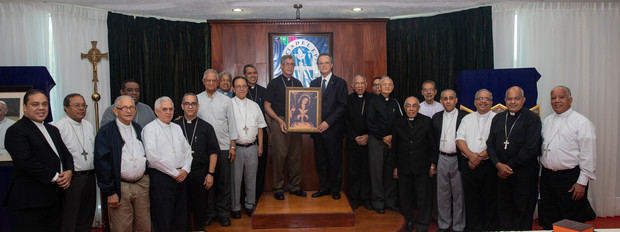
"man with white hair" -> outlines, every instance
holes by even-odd
[[[4,145],[6,131],[9,127],[15,123],[15,121],[10,119],[5,116],[8,112],[8,108],[7,103],[1,100],[0,101],[0,159],[1,161],[3,156],[7,158],[8,158],[9,154]]]
[[[187,195],[186,177],[190,171],[192,159],[191,148],[184,136],[181,127],[175,123],[171,123],[174,112],[174,105],[171,98],[164,96],[156,100],[154,106],[157,119],[151,122],[144,127],[142,134],[148,165],[148,171],[151,181],[150,189],[151,205],[151,211],[153,226],[153,231],[183,231],[187,230]]]
[[[539,213],[540,225],[545,229],[552,229],[552,223],[564,219],[568,219],[583,222],[595,219],[595,214],[587,198],[587,190],[589,181],[596,179],[595,171],[596,159],[596,141],[595,128],[591,121],[581,114],[572,109],[572,96],[569,88],[564,86],[557,86],[551,90],[551,105],[554,113],[546,117],[543,122],[542,137],[543,135],[542,156],[539,161],[543,166],[540,179],[540,190]]]

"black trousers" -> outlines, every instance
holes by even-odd
[[[204,223],[207,217],[208,195],[211,190],[205,189],[204,180],[206,176],[207,172],[204,170],[192,170],[189,174],[187,179],[189,196],[188,203],[188,209],[192,216],[194,228],[200,228],[201,231],[204,226]]]
[[[232,205],[231,192],[232,189],[231,168],[230,160],[228,158],[228,150],[222,150],[218,155],[215,175],[214,180],[214,185],[211,190],[208,194],[208,201],[207,214],[209,217],[213,217],[217,216],[222,217],[229,217]]]
[[[576,168],[554,172],[543,167],[541,175],[540,192],[541,198],[539,202],[539,220],[540,224],[544,229],[548,230],[552,229],[552,224],[563,219],[567,219],[582,222],[593,220],[596,216],[587,198],[587,185],[585,194],[583,198],[579,200],[571,200],[572,192],[567,192],[577,181],[580,173],[580,169],[578,165]]]
[[[427,231],[431,218],[432,208],[431,195],[432,191],[431,186],[431,179],[428,175],[428,171],[421,174],[407,174],[399,173],[398,181],[401,205],[402,206],[401,211],[407,222],[413,221],[415,223],[416,231]],[[414,221],[413,210],[414,212],[414,203],[416,204],[418,211]]]
[[[269,143],[268,145],[269,138],[267,130],[267,128],[263,128],[263,151],[262,156],[258,158],[258,167],[256,177],[256,200],[257,204],[259,199],[261,195],[264,191],[265,181],[266,168],[268,157],[268,153]],[[240,199],[244,199],[243,197]]]
[[[495,186],[496,172],[495,168],[490,160],[484,160],[475,169],[462,172],[462,176],[466,209],[466,231],[486,231],[495,230],[496,214],[496,188]]]
[[[352,139],[347,139],[347,155],[349,179],[349,192],[348,196],[351,203],[353,204],[370,203],[370,179],[369,168],[368,146],[360,146]]]
[[[538,171],[539,167],[537,163],[531,163],[517,169],[513,169],[514,173],[506,179],[497,178],[496,187],[497,191],[498,213],[498,217],[499,230],[531,230],[533,222],[533,213],[536,205],[538,192],[537,184],[538,182]]]
[[[313,136],[315,148],[315,157],[317,172],[319,178],[320,190],[323,191],[329,191],[333,193],[340,191],[342,183],[342,137],[334,139],[327,139],[320,135],[316,136]]]
[[[150,192],[150,204],[152,228],[154,232],[184,231],[188,231],[187,200],[187,190],[186,181],[179,183],[172,177],[155,169],[149,168],[149,172],[150,184],[149,188]]]
[[[62,201],[60,197],[57,202],[50,206],[46,207],[23,209],[14,209],[13,212],[15,216],[15,231],[18,232],[45,231],[55,232],[56,231],[60,231],[61,225]]]
[[[70,187],[66,190],[64,198],[62,220],[62,231],[66,231],[91,232],[95,212],[96,202],[96,181],[94,172],[87,174],[77,173],[72,176]]]

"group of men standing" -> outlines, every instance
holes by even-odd
[[[223,227],[231,224],[230,217],[240,218],[242,207],[250,217],[264,186],[268,143],[270,134],[274,199],[285,200],[285,189],[293,196],[307,197],[301,186],[301,134],[288,132],[286,121],[286,87],[302,87],[301,82],[294,78],[295,62],[292,56],[281,57],[282,74],[270,81],[266,89],[257,84],[258,70],[252,65],[243,66],[243,76],[233,77],[229,73],[208,69],[201,78],[206,91],[196,94],[187,92],[181,100],[182,116],[174,120],[174,100],[163,95],[154,102],[154,110],[139,101],[140,87],[137,81],[127,80],[122,83],[121,94],[104,113],[99,132],[85,119],[87,104],[80,94],[68,94],[62,102],[67,116],[51,125],[44,122],[49,110],[49,102],[43,91],[32,89],[24,97],[24,117],[6,129],[5,145],[14,162],[15,172],[7,200],[16,217],[17,231],[89,231],[93,218],[97,183],[109,210],[111,231],[186,231],[191,223],[200,230],[217,218]],[[560,85],[551,91],[552,114],[541,123],[539,117],[524,107],[525,97],[522,88],[512,87],[505,92],[507,111],[497,114],[491,111],[493,97],[490,91],[481,88],[475,95],[476,112],[469,113],[457,109],[458,101],[455,91],[448,89],[441,91],[439,103],[434,101],[437,92],[434,81],[425,81],[422,85],[423,103],[415,97],[407,97],[402,105],[391,96],[395,85],[389,76],[374,79],[372,84],[373,94],[367,92],[366,78],[358,74],[351,82],[353,92],[347,96],[347,82],[332,73],[333,58],[321,53],[317,61],[321,76],[313,80],[309,86],[321,88],[321,121],[318,126],[319,132],[312,135],[320,187],[312,198],[328,195],[339,201],[342,184],[342,142],[345,137],[350,185],[348,196],[353,209],[362,205],[381,214],[390,209],[402,212],[409,230],[427,231],[436,206],[438,227],[443,231],[526,230],[532,228],[532,215],[538,199],[538,179],[540,170],[540,223],[547,230],[553,222],[566,218],[581,221],[593,219],[594,214],[587,200],[587,183],[594,178],[595,142],[594,127],[588,119],[571,109],[572,98],[569,88]],[[0,117],[7,105],[0,101]],[[0,129],[4,129],[5,118],[0,118]]]

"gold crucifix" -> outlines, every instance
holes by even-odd
[[[97,63],[103,58],[108,58],[108,53],[101,53],[99,49],[96,46],[98,41],[91,41],[92,47],[87,54],[81,53],[81,59],[87,58],[93,67],[93,79],[92,79],[94,86],[94,91],[91,97],[95,104],[95,115],[96,129],[98,132],[99,126],[99,115],[98,102],[101,97],[98,92],[97,81],[98,83],[97,68]]]

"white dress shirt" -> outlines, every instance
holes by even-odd
[[[73,157],[75,171],[79,171],[94,170],[94,135],[95,135],[93,127],[89,121],[83,119],[80,123],[68,117],[65,117],[56,122],[53,123],[59,130],[63,141]],[[86,157],[82,154],[86,152]]]
[[[450,112],[443,112],[442,129],[440,140],[440,152],[451,154],[449,153],[457,153],[456,146],[456,123],[458,114],[458,110],[454,109]]]
[[[490,130],[491,123],[496,114],[495,112],[490,111],[485,114],[481,114],[477,111],[467,115],[463,118],[457,131],[456,140],[460,140],[465,141],[469,150],[474,153],[479,153],[483,151],[487,148],[486,143]]]
[[[235,96],[232,101],[237,128],[238,138],[236,141],[237,144],[249,144],[254,142],[257,138],[258,132],[258,128],[264,128],[267,126],[266,124],[261,110],[257,103],[246,98],[242,100]]]
[[[328,85],[332,76],[332,72],[331,72],[325,77],[324,78],[321,74],[320,78],[321,76],[321,86],[323,82],[324,79],[325,81],[325,83],[326,89]]]
[[[230,148],[231,140],[235,140],[238,138],[231,99],[217,91],[213,93],[212,97],[209,97],[205,90],[199,94],[197,96],[200,107],[198,112],[198,116],[213,126],[221,150],[229,150]]]
[[[141,141],[137,139],[137,134],[135,130],[132,125],[126,125],[121,122],[117,119],[115,119],[115,123],[116,123],[122,138],[124,142],[121,152],[121,178],[124,180],[133,182],[138,180],[142,178],[145,172],[146,164],[146,160],[145,153],[143,145]]]
[[[436,113],[441,111],[445,109],[444,108],[439,102],[435,101],[434,100],[432,104],[427,104],[426,101],[423,101],[420,105],[419,113],[420,113],[428,117],[432,118],[432,116]]]
[[[4,159],[2,158],[6,158],[8,159],[9,154],[4,145],[5,135],[8,128],[16,122],[6,117],[4,119],[0,121],[0,158],[1,156],[0,161]],[[7,157],[2,157],[5,156]]]
[[[177,169],[184,169],[188,174],[191,170],[192,154],[191,148],[186,139],[180,126],[175,123],[164,123],[158,119],[156,119],[145,126],[142,132],[142,136],[143,140],[149,167],[156,169],[172,177],[176,177],[179,173]]]
[[[578,165],[580,169],[580,174],[577,183],[583,185],[587,185],[589,180],[596,179],[595,173],[596,151],[596,138],[594,125],[585,116],[571,109],[561,114],[554,113],[544,118],[542,133],[543,139],[541,163],[545,168],[556,171],[559,170],[572,169]]]

